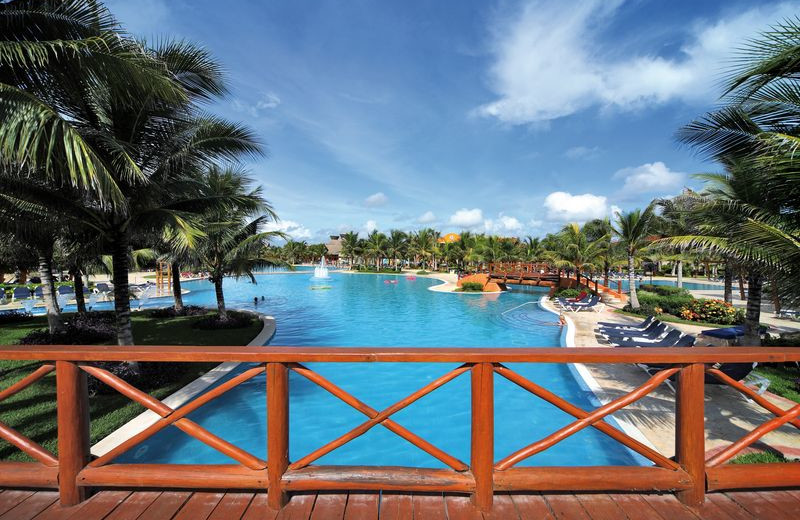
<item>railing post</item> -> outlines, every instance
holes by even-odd
[[[287,469],[289,462],[289,402],[288,367],[282,363],[267,363],[267,436],[268,500],[269,507],[276,510],[281,508],[287,503],[287,497],[282,484],[282,478]]]
[[[85,499],[85,489],[77,485],[77,476],[88,462],[90,454],[89,447],[89,424],[87,374],[75,363],[67,361],[56,361],[57,402],[57,428],[59,468],[58,473],[60,503],[64,506],[74,506]]]
[[[677,461],[689,475],[692,483],[689,489],[676,492],[678,499],[685,504],[695,506],[703,503],[705,492],[705,463],[704,400],[704,384],[705,380],[704,363],[693,363],[682,368],[678,376],[678,384],[676,400],[676,444],[675,449]]]
[[[471,438],[471,469],[475,482],[475,490],[472,496],[473,503],[479,510],[486,511],[491,509],[493,501],[494,441],[493,370],[492,363],[476,363],[471,370],[472,415]]]

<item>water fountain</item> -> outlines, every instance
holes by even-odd
[[[319,265],[315,267],[314,272],[313,280],[317,280],[330,279],[330,277],[327,266],[325,264],[325,257],[322,255]]]

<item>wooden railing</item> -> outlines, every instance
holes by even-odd
[[[440,491],[470,494],[479,509],[490,509],[495,491],[673,491],[687,504],[699,504],[708,490],[800,486],[800,464],[729,465],[724,463],[771,431],[786,423],[800,429],[800,404],[785,411],[712,366],[716,363],[783,362],[800,360],[800,348],[675,348],[630,349],[564,348],[508,349],[244,347],[155,347],[55,346],[51,347],[0,347],[0,360],[40,360],[47,363],[0,393],[0,402],[56,370],[58,416],[58,457],[0,421],[0,436],[34,459],[35,463],[0,462],[0,486],[58,488],[62,504],[73,505],[84,499],[87,489],[109,487],[267,490],[269,504],[276,509],[285,503],[288,493],[306,490],[377,490]],[[666,366],[638,388],[592,411],[583,410],[509,368],[508,363],[588,363],[611,364],[642,363]],[[257,364],[175,410],[93,363],[107,361],[212,362],[237,361]],[[417,362],[458,364],[443,375],[384,410],[376,410],[303,364],[311,362]],[[465,373],[470,373],[472,404],[470,461],[461,461],[402,426],[391,416]],[[367,419],[352,430],[296,460],[289,461],[289,371],[299,374],[365,415]],[[253,455],[215,435],[187,418],[188,414],[244,382],[266,372],[267,461]],[[502,377],[576,418],[574,422],[498,460],[494,461],[494,376]],[[87,379],[90,375],[161,416],[158,421],[102,456],[90,459]],[[707,374],[743,393],[776,416],[706,460],[704,442],[704,385]],[[675,458],[667,457],[604,421],[609,415],[641,399],[671,377],[677,377]],[[316,466],[314,461],[379,425],[386,428],[442,462],[448,469],[365,466]],[[651,461],[653,466],[517,467],[519,463],[588,427],[598,430]],[[237,465],[115,464],[116,458],[169,425],[177,428],[237,461]]]

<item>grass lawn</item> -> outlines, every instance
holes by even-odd
[[[0,421],[34,440],[53,453],[57,453],[56,406],[56,394],[55,375],[52,373],[26,389],[0,403]],[[259,333],[262,326],[260,320],[247,328],[231,330],[199,330],[191,328],[192,323],[204,317],[199,316],[155,319],[144,312],[133,314],[133,334],[138,345],[245,345]],[[143,407],[113,391],[90,398],[91,431],[90,436],[92,445],[144,411]],[[159,399],[163,399],[214,367],[217,364],[175,363],[174,377],[167,383],[158,385],[137,384],[140,389]],[[0,388],[6,388],[35,370],[40,363],[27,361],[0,361]],[[46,327],[46,317],[37,317],[29,322],[0,326],[0,344],[13,344],[31,331]],[[32,460],[7,442],[0,440],[0,460],[17,461],[28,461]]]
[[[796,366],[792,367],[789,365],[759,365],[754,372],[770,380],[770,384],[768,391],[793,401],[800,403],[800,370]]]

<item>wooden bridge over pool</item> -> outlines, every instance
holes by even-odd
[[[796,518],[800,505],[800,463],[730,464],[731,459],[781,425],[800,429],[800,404],[784,410],[714,367],[719,363],[800,362],[800,348],[779,347],[606,349],[600,348],[391,348],[116,346],[0,346],[0,360],[29,361],[31,373],[0,390],[0,402],[46,377],[55,377],[58,433],[58,453],[53,453],[28,436],[0,421],[0,438],[24,452],[30,462],[0,461],[0,520],[95,519],[360,519],[467,519],[590,518],[697,519]],[[637,388],[592,410],[583,410],[515,371],[513,365],[529,363],[649,364],[664,367]],[[108,371],[101,363],[125,361],[181,363],[249,363],[242,372],[173,409]],[[471,421],[469,456],[462,460],[406,429],[393,416],[432,392],[459,377],[469,378]],[[383,410],[377,410],[305,365],[311,363],[360,363],[365,371],[374,363],[429,363],[442,364],[442,375]],[[246,451],[191,420],[188,415],[231,389],[264,374],[266,378],[266,458]],[[331,441],[290,460],[290,381],[299,376],[364,414],[364,421],[346,433],[331,432]],[[575,418],[573,422],[540,439],[528,439],[519,431],[520,448],[512,453],[495,454],[495,427],[494,388],[496,379],[510,382]],[[87,378],[91,376],[158,415],[153,423],[98,458],[90,457]],[[773,417],[709,456],[705,449],[705,385],[709,378],[730,386],[763,407]],[[643,398],[670,379],[675,379],[675,456],[670,458],[603,419]],[[320,465],[317,460],[376,427],[385,428],[440,461],[441,468]],[[586,428],[594,428],[650,461],[644,466],[572,466],[523,466],[519,464]],[[119,464],[115,459],[167,427],[175,427],[229,457],[230,464]],[[0,420],[13,408],[0,408]]]

